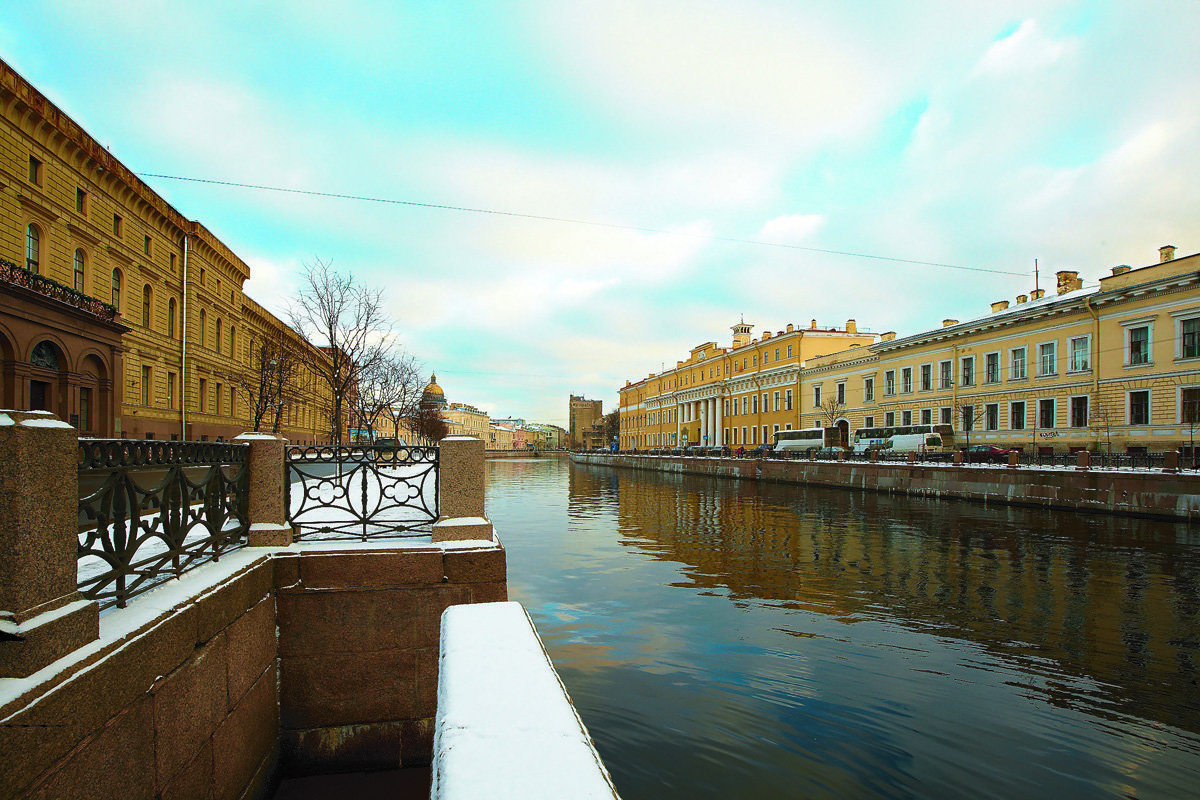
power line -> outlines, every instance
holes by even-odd
[[[1027,273],[919,260],[840,250],[819,248],[776,242],[734,237],[700,234],[639,226],[536,214],[371,196],[291,188],[213,179],[150,173],[137,173],[139,177],[164,179],[224,186],[247,189],[422,208],[509,217],[648,233],[710,239],[724,242],[796,250],[808,252],[984,273],[1023,276]]]

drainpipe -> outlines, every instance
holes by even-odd
[[[183,239],[182,276],[181,344],[181,360],[179,393],[180,409],[180,441],[186,441],[186,374],[188,299],[188,274],[189,236],[185,233]]]
[[[1100,347],[1100,331],[1098,311],[1092,306],[1090,296],[1085,296],[1085,306],[1089,312],[1093,316],[1094,324],[1094,339],[1093,352],[1098,355],[1101,352]],[[1099,395],[1099,376],[1098,372],[1099,364],[1099,358],[1096,358],[1092,369],[1093,375],[1094,392],[1098,401]]]

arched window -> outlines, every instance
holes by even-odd
[[[112,272],[111,295],[111,303],[120,313],[121,287],[121,273],[119,269],[114,269]]]
[[[176,302],[174,298],[170,298],[168,304],[168,333],[169,337],[174,338],[176,334]]]
[[[74,253],[74,287],[76,291],[83,293],[85,290],[85,257],[82,249],[76,249]]]
[[[40,273],[40,232],[36,225],[30,224],[27,228],[27,269],[31,272],[36,274]]]
[[[151,323],[151,288],[149,284],[145,284],[143,289],[142,300],[142,323],[143,327],[149,328]]]
[[[222,322],[221,318],[217,318],[215,325],[215,348],[218,354],[221,352],[222,342]]]
[[[237,359],[236,342],[236,328],[234,325],[230,325],[229,332],[230,357],[235,360]]]
[[[207,316],[205,310],[201,308],[199,318],[199,343],[201,347],[204,347],[206,343],[206,322]]]

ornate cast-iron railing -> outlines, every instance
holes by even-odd
[[[88,598],[98,600],[102,607],[124,607],[130,598],[245,544],[248,525],[248,499],[247,444],[88,439],[79,441],[79,590]]]
[[[431,446],[362,445],[345,447],[321,446],[293,446],[286,448],[285,482],[288,501],[288,519],[293,524],[297,538],[345,539],[350,538],[362,540],[426,535],[438,513],[439,449]]]
[[[118,310],[113,306],[54,280],[28,270],[6,259],[0,258],[0,281],[16,285],[75,307],[102,320],[113,321],[117,318]]]

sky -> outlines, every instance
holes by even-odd
[[[251,266],[248,294],[281,316],[304,263],[320,258],[384,291],[401,346],[437,377],[449,400],[471,403],[492,413],[567,426],[569,394],[581,394],[615,408],[619,387],[680,360],[698,343],[732,341],[729,327],[743,317],[758,332],[811,323],[908,334],[987,314],[991,302],[1031,291],[1036,258],[1044,289],[1059,269],[1074,269],[1091,286],[1114,265],[1155,263],[1159,245],[1177,244],[1181,256],[1200,249],[1200,2],[774,2],[703,0],[508,2],[284,2],[124,0],[5,3],[0,20],[0,55],[135,172],[377,198],[387,203],[267,191],[156,177],[144,179],[187,217],[201,221]]]

